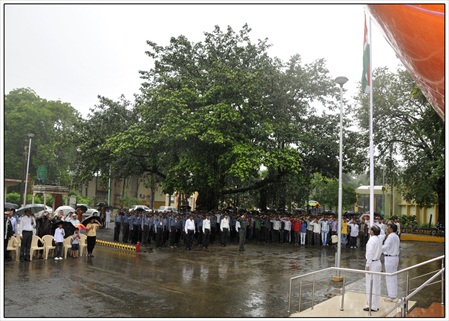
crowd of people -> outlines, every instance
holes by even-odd
[[[240,242],[242,230],[242,224],[244,224],[245,240],[260,243],[278,243],[308,246],[335,246],[337,241],[338,218],[334,215],[317,214],[311,215],[305,215],[270,213],[253,213],[249,212],[231,213],[224,211],[198,211],[183,213],[172,212],[162,213],[156,213],[139,210],[129,211],[122,208],[114,218],[114,241],[133,244],[139,243],[145,247],[154,244],[157,249],[168,246],[172,248],[179,247],[181,242],[188,249],[195,245],[207,248],[211,244],[218,243],[222,246],[232,243]],[[365,248],[369,235],[369,219],[354,216],[342,218],[341,235],[341,245],[350,248]],[[380,216],[375,218],[375,224],[381,228],[383,235],[387,230],[386,221]],[[397,230],[400,235],[400,225],[398,220],[394,220]],[[187,240],[192,243],[187,244]]]
[[[308,215],[248,212],[230,213],[226,211],[198,211],[182,213],[173,212],[155,213],[138,209],[129,211],[121,208],[114,218],[114,241],[135,244],[139,243],[147,247],[154,243],[157,249],[164,247],[177,248],[182,242],[186,250],[191,250],[195,245],[208,249],[210,244],[219,243],[224,247],[231,243],[238,243],[240,252],[245,251],[244,245],[246,241],[264,244],[289,244],[297,246],[337,246],[338,218],[334,215],[318,214]],[[341,245],[351,249],[366,248],[366,271],[380,272],[382,265],[380,261],[383,253],[386,273],[393,273],[397,271],[399,260],[399,249],[401,229],[398,219],[386,221],[380,216],[374,217],[374,225],[370,227],[369,216],[360,216],[343,217],[341,224]],[[71,222],[75,227],[80,227],[80,213],[69,213],[65,215],[61,210],[51,219],[47,211],[35,218],[28,209],[20,219],[13,210],[5,213],[5,255],[7,255],[6,245],[13,234],[21,239],[20,261],[29,261],[31,239],[33,234],[40,236],[53,235],[56,244],[55,259],[62,259],[62,246],[65,235],[62,222]],[[378,311],[380,303],[380,275],[367,273],[366,280],[367,311]],[[95,245],[97,228],[108,228],[110,224],[104,224],[98,219],[92,219],[86,227],[88,256],[93,257],[93,249]],[[396,301],[398,294],[396,276],[387,276],[387,301]],[[72,236],[72,257],[78,257],[80,236],[77,228]],[[53,224],[57,224],[57,229],[52,229]]]
[[[88,256],[93,257],[93,252],[96,242],[96,229],[103,226],[99,219],[92,220],[84,227],[78,218],[82,216],[82,211],[78,208],[75,213],[73,212],[64,213],[61,209],[51,219],[48,211],[43,211],[41,215],[36,216],[28,209],[24,211],[24,215],[18,217],[14,209],[5,210],[5,232],[4,236],[5,256],[5,260],[9,260],[9,254],[6,249],[9,240],[11,236],[17,236],[20,240],[20,261],[30,261],[30,256],[31,244],[33,235],[36,235],[42,239],[44,235],[49,235],[53,236],[54,244],[55,248],[54,253],[54,259],[59,260],[63,259],[63,243],[65,238],[70,237],[72,245],[71,254],[73,258],[77,258],[78,254],[80,239],[80,228],[86,230],[87,238],[87,248]],[[69,235],[65,235],[65,231],[63,228],[63,222],[67,222],[73,225],[73,234]],[[37,258],[42,259],[44,254],[42,249],[37,252]],[[44,246],[40,240],[38,246]]]

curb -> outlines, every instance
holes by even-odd
[[[444,243],[446,238],[439,236],[421,235],[415,234],[401,233],[400,240],[403,241],[414,241],[431,242]]]
[[[129,251],[134,252],[139,252],[140,250],[140,244],[136,245],[131,245],[114,242],[107,241],[101,240],[96,240],[96,244],[100,245]]]

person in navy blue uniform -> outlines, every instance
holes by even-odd
[[[170,247],[173,248],[177,245],[175,245],[176,241],[176,236],[178,225],[178,219],[175,213],[172,213],[169,217],[169,231]]]
[[[124,214],[124,210],[122,209],[120,209],[118,213],[114,218],[114,224],[115,222],[114,231],[114,242],[119,242],[119,238],[122,222]]]
[[[163,244],[164,223],[163,220],[162,213],[158,214],[160,215],[154,217],[154,221],[153,221],[156,237],[156,249],[161,248]]]
[[[123,231],[123,235],[122,242],[124,243],[128,243],[129,239],[130,229],[129,230],[131,215],[128,211],[123,217],[122,220]]]
[[[143,225],[142,234],[142,245],[144,246],[148,246],[149,244],[149,240],[150,222],[152,221],[150,217],[150,212],[145,212],[145,213],[142,218],[142,227]]]

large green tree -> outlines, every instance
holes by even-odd
[[[69,168],[75,149],[69,142],[71,137],[76,129],[75,126],[81,115],[69,104],[58,101],[49,101],[38,96],[31,88],[21,88],[10,91],[5,97],[5,108],[4,115],[5,119],[4,160],[5,178],[24,179],[24,169],[26,165],[28,150],[28,134],[33,133],[30,155],[30,162],[29,173],[31,181],[37,183],[36,169],[42,164],[47,168],[48,174],[45,181],[46,184],[67,185],[70,181]]]
[[[338,199],[339,181],[335,179],[331,179],[324,177],[320,175],[315,175],[314,180],[316,180],[315,185],[315,192],[313,196],[315,200],[319,201],[322,206],[327,206],[331,209],[337,210],[338,204]],[[354,188],[346,184],[342,184],[342,210],[353,210],[356,199],[356,193]]]
[[[102,98],[82,127],[82,134],[79,138],[81,154],[87,156],[78,163],[83,181],[96,173],[105,173],[112,166],[114,174],[124,178],[133,175],[144,175],[160,182],[165,193],[177,191],[188,194],[199,191],[199,207],[210,209],[230,199],[237,193],[247,196],[249,191],[260,191],[257,203],[260,207],[283,207],[307,197],[309,192],[307,185],[316,170],[332,177],[338,174],[338,117],[334,115],[317,115],[313,106],[320,105],[332,110],[337,107],[338,88],[330,77],[323,59],[303,65],[298,54],[285,63],[276,58],[269,57],[267,39],[251,42],[249,27],[245,25],[238,33],[229,28],[223,32],[218,26],[211,32],[206,32],[204,42],[192,43],[185,36],[173,37],[166,47],[149,41],[147,54],[152,60],[152,67],[147,71],[141,71],[143,85],[133,107]],[[108,116],[117,106],[130,112],[131,118],[126,127],[115,127],[106,132],[97,123]],[[345,156],[348,171],[356,156],[356,144],[347,144]],[[357,140],[354,133],[347,132],[348,139]]]
[[[438,221],[445,222],[445,179],[444,175],[445,165],[444,159],[445,149],[445,127],[442,121],[422,94],[418,87],[407,71],[399,69],[395,72],[391,72],[385,68],[379,68],[374,71],[373,76],[374,135],[374,141],[377,151],[375,176],[379,177],[383,176],[381,170],[385,170],[386,181],[390,185],[396,185],[400,187],[403,195],[407,201],[414,202],[420,206],[428,207],[438,203],[439,213]],[[356,98],[359,103],[355,111],[360,127],[367,130],[369,126],[368,119],[368,96],[361,94]],[[365,135],[367,144],[369,135]]]

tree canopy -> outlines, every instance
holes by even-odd
[[[21,88],[10,91],[5,97],[5,126],[4,130],[5,138],[4,160],[5,178],[23,179],[25,175],[24,170],[27,160],[29,142],[28,133],[33,134],[30,155],[29,175],[32,180],[37,178],[36,170],[41,165],[45,166],[48,172],[45,182],[58,185],[68,185],[70,181],[69,169],[75,149],[69,142],[75,130],[75,126],[80,118],[79,114],[70,104],[59,101],[49,101],[38,96],[31,88]]]
[[[246,24],[238,33],[229,28],[223,32],[218,26],[211,32],[205,32],[204,42],[192,43],[185,36],[173,37],[165,48],[148,40],[149,49],[146,53],[155,64],[147,71],[141,71],[142,84],[141,92],[132,108],[133,119],[126,128],[114,128],[101,137],[92,134],[99,129],[88,129],[89,124],[85,124],[83,146],[91,149],[95,146],[106,153],[86,158],[88,162],[81,160],[80,166],[91,171],[107,170],[88,164],[93,157],[100,164],[108,164],[124,171],[114,171],[115,175],[129,175],[132,171],[155,174],[167,194],[176,191],[189,194],[195,191],[199,192],[198,206],[209,209],[215,208],[228,197],[234,193],[259,190],[261,199],[295,177],[297,181],[307,185],[311,173],[318,171],[334,177],[338,171],[337,153],[338,149],[338,120],[336,116],[316,115],[314,106],[318,104],[332,110],[336,107],[338,89],[325,66],[324,60],[319,59],[310,64],[302,64],[300,56],[296,55],[285,63],[269,56],[267,39],[252,42],[249,35],[251,30]],[[121,103],[101,100],[88,123],[93,126],[92,121],[107,117],[110,107]],[[270,198],[271,206],[284,206],[302,193],[277,193],[278,197]],[[347,151],[348,168],[356,154],[351,144]],[[263,208],[266,204],[266,198],[260,202]],[[266,168],[265,173],[261,175],[261,168]]]
[[[435,112],[407,71],[399,69],[395,72],[391,72],[384,68],[374,70],[373,77],[374,142],[377,149],[376,159],[377,177],[381,177],[381,170],[386,169],[386,184],[399,186],[406,201],[413,202],[426,208],[438,203],[439,211],[438,221],[444,222],[445,184],[444,172],[445,168],[444,158],[445,150],[445,133],[444,122]],[[355,98],[360,102],[355,110],[360,128],[368,130],[368,97],[361,95]]]

